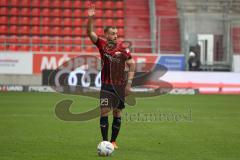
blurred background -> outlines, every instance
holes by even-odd
[[[51,91],[46,87],[42,87],[48,85],[48,81],[49,71],[55,70],[59,66],[71,58],[81,55],[97,55],[99,54],[97,49],[86,35],[86,29],[87,11],[90,3],[96,4],[96,14],[94,24],[96,33],[100,36],[103,36],[103,30],[104,26],[116,26],[118,29],[118,36],[120,40],[130,41],[132,43],[131,50],[136,63],[152,63],[164,65],[169,71],[160,78],[172,84],[173,88],[173,94],[240,94],[240,0],[183,0],[95,0],[91,1],[83,0],[0,0],[0,91]],[[142,67],[138,67],[140,72]]]

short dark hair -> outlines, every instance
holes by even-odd
[[[106,26],[104,29],[104,33],[106,33],[110,30],[109,29],[113,28],[111,29],[116,29],[116,27],[114,26]]]

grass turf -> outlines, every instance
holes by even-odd
[[[239,159],[240,155],[240,115],[239,96],[219,95],[197,95],[191,96],[187,95],[183,96],[164,95],[162,96],[144,99],[138,99],[136,107],[128,107],[124,110],[122,127],[118,139],[119,150],[115,151],[113,156],[106,159],[121,160],[131,160],[135,159],[140,160],[154,159],[177,160],[181,159],[190,160],[201,160],[205,159],[214,160],[225,159],[230,160]],[[96,146],[101,140],[98,118],[87,122],[68,122],[60,120],[54,115],[54,107],[57,102],[63,99],[73,99],[75,102],[70,110],[75,113],[85,111],[98,104],[98,100],[85,97],[69,96],[53,93],[13,93],[0,93],[0,160],[7,160],[13,159],[22,160],[53,160],[51,159],[64,160],[68,159],[75,160],[90,160],[103,159],[103,157],[98,157],[96,153]],[[146,121],[137,120],[136,115],[148,113],[163,113],[166,115],[182,115],[189,116],[191,111],[191,119],[180,117],[158,119]]]

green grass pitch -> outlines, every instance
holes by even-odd
[[[115,151],[113,156],[106,159],[119,160],[184,160],[236,160],[240,158],[240,97],[227,95],[165,95],[161,96],[144,99],[137,99],[137,105],[134,107],[128,107],[124,110],[122,126],[118,140],[119,149]],[[85,122],[67,122],[58,119],[54,113],[55,104],[62,99],[73,99],[75,102],[71,109],[72,112],[76,113],[88,110],[98,104],[98,100],[86,97],[63,95],[56,93],[13,93],[0,93],[0,160],[90,160],[105,159],[97,156],[96,149],[97,145],[101,140],[98,118]],[[156,113],[162,113],[163,117],[156,119],[140,120],[135,117],[139,114]],[[170,115],[178,115],[178,117],[173,118]]]

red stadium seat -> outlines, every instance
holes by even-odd
[[[23,36],[19,37],[19,38],[18,42],[21,43],[26,44],[30,44],[31,42],[30,38],[27,36]]]
[[[41,43],[44,44],[50,44],[50,37],[48,36],[43,36],[41,39]]]
[[[51,35],[59,36],[61,31],[60,27],[54,27],[51,32]]]
[[[75,27],[77,28],[74,28],[73,34],[76,36],[82,36],[82,29],[79,27]]]
[[[88,17],[88,11],[89,10],[85,9],[83,15],[85,16],[83,17]]]
[[[18,27],[18,34],[20,34],[25,35],[30,34],[30,27],[28,26],[20,26],[22,27]]]
[[[91,3],[91,1],[87,0],[85,1],[84,2],[84,8],[88,9]]]
[[[75,0],[73,3],[73,7],[76,8],[77,8],[81,9],[82,7],[82,1],[80,0]]]
[[[4,35],[8,34],[8,27],[5,25],[0,25],[0,34],[4,34]]]
[[[72,44],[73,42],[72,37],[68,36],[66,36],[64,37],[59,40],[59,44]]]
[[[38,8],[33,8],[31,12],[31,15],[34,16],[40,16],[40,9]]]
[[[33,28],[32,26],[31,33],[31,34],[38,35],[40,35],[40,27],[38,26],[34,26]]]
[[[42,50],[41,49],[40,46],[36,45],[34,45],[33,47],[32,45],[32,49],[31,47],[32,51],[38,52]]]
[[[103,20],[101,18],[98,18],[97,20],[96,18],[95,25],[101,27],[103,26]]]
[[[6,43],[7,37],[4,35],[0,35],[0,44]],[[0,33],[1,31],[1,24],[0,26]]]
[[[74,46],[72,50],[74,52],[81,52],[81,46]]]
[[[61,8],[62,6],[62,2],[58,0],[53,0],[51,4],[52,7],[57,8]]]
[[[84,51],[87,52],[93,52],[94,50],[95,49],[91,46],[85,46]]]
[[[47,26],[46,26],[42,28],[42,34],[45,35],[49,35],[51,31],[49,27]]]
[[[65,27],[63,30],[63,32],[60,32],[64,35],[67,36],[71,36],[72,34],[72,29],[69,27]]]
[[[123,1],[117,1],[115,4],[116,8],[119,9],[123,9],[124,7]]]
[[[46,17],[42,19],[42,25],[44,25],[49,26],[51,21],[50,22],[50,18]]]
[[[60,51],[65,52],[72,52],[72,46],[63,46],[59,48]]]
[[[30,0],[22,0],[19,2],[19,6],[22,7],[29,7],[30,5]],[[35,0],[33,0],[33,1],[34,1]]]
[[[63,21],[62,25],[63,23],[63,26],[72,26],[72,19],[70,18],[64,18]]]
[[[11,18],[10,16],[9,22],[11,25],[16,24],[18,24],[18,18],[13,16]]]
[[[94,3],[97,10],[98,9],[103,9],[103,1],[101,0],[99,0]]]
[[[31,20],[32,25],[40,25],[40,18],[36,17],[33,17]]]
[[[10,25],[9,32],[10,34],[17,35],[18,33],[18,27],[16,25],[12,25],[11,27]]]
[[[106,19],[105,23],[107,27],[108,26],[113,26],[114,24],[114,23],[113,19]]]
[[[0,15],[7,15],[8,14],[8,10],[7,7],[0,7]]]
[[[29,17],[21,17],[17,20],[19,20],[19,24],[22,25],[30,25],[30,21]]]
[[[0,19],[0,24],[8,24],[8,20],[7,16],[1,16]]]
[[[122,19],[118,19],[116,22],[116,26],[120,27],[124,27],[124,20]]]
[[[76,37],[75,39],[74,37],[72,44],[79,45],[83,44],[82,43],[82,38],[78,37]]]
[[[117,10],[115,15],[117,16],[115,17],[122,18],[124,17],[124,12],[121,10]]]
[[[1,0],[0,2],[0,6],[7,6],[8,4],[8,0]]]
[[[105,4],[105,8],[108,9],[112,9],[114,7],[114,3],[111,1],[106,1]]]
[[[19,37],[15,35],[11,36],[9,36],[6,41],[8,42],[6,43],[18,43],[18,41]]]
[[[51,46],[47,45],[42,46],[42,49],[41,50],[45,52],[50,52],[51,50]]]
[[[92,41],[88,38],[85,38],[84,40],[84,44],[85,46],[88,45],[92,45]]]
[[[10,15],[14,15],[18,16],[18,12],[19,12],[18,8],[11,8],[9,12]]]
[[[29,45],[20,45],[18,50],[23,51],[30,51],[31,49]]]
[[[38,36],[33,36],[31,39],[31,43],[34,44],[40,44],[41,42],[41,38]]]
[[[19,49],[17,45],[9,45],[8,47],[7,45],[7,50],[12,51],[18,51],[18,49]]]
[[[51,16],[60,17],[61,15],[61,10],[59,9],[54,9],[51,13],[50,17]]]
[[[0,44],[0,51],[5,51],[6,50],[6,46],[2,44]]]
[[[50,25],[56,26],[60,26],[62,22],[62,20],[60,18],[56,17],[57,18],[53,18],[51,21],[51,24]]]
[[[11,5],[12,8],[12,6],[17,7],[18,6],[18,2],[20,1],[17,0],[11,0],[7,2]]]
[[[101,18],[103,18],[103,10],[97,9],[96,8],[96,12],[95,16]]]
[[[124,29],[122,28],[118,28],[118,35],[121,37],[125,36],[124,35]]]
[[[74,18],[73,24],[75,27],[83,25],[82,24],[82,19],[80,18]]]
[[[73,17],[83,17],[84,14],[83,14],[82,10],[78,9],[75,9],[73,12]]]
[[[42,7],[51,7],[51,3],[50,2],[52,1],[48,0],[40,0],[42,1],[41,4]]]
[[[30,13],[30,8],[22,8],[20,12],[20,15],[24,16],[28,16]]]
[[[63,7],[66,8],[72,8],[72,2],[69,0],[65,0],[63,3]]]
[[[109,17],[108,18],[112,17],[113,19],[113,11],[111,10],[106,10],[105,13],[105,17]]]
[[[43,16],[47,16],[46,17],[50,16],[51,12],[50,14],[50,9],[46,8],[44,8],[41,12],[42,17]]]
[[[41,5],[40,4],[41,0],[32,0],[31,3],[32,8],[33,7],[38,7],[39,9]]]
[[[72,15],[72,11],[69,9],[64,9],[63,14],[64,17],[71,17]]]

